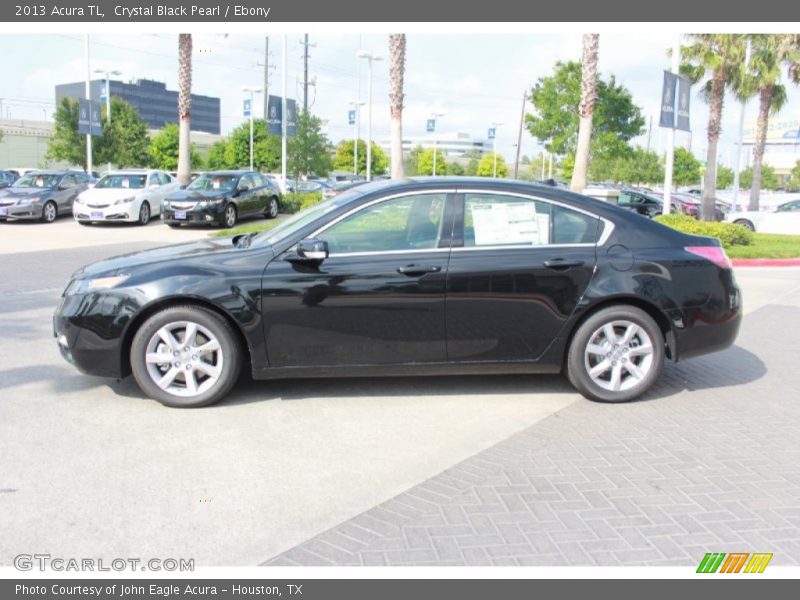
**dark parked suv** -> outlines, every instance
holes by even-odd
[[[202,174],[195,179],[184,189],[169,195],[165,200],[162,207],[162,219],[173,228],[185,223],[217,225],[229,228],[234,226],[240,218],[250,216],[264,216],[268,218],[275,218],[279,212],[281,194],[277,186],[267,177],[252,171],[215,171]]]
[[[9,187],[5,189],[0,197],[0,220],[39,220],[52,223],[60,214],[71,213],[74,199],[88,187],[89,179],[85,173],[78,171],[51,171],[32,171],[19,178]]]

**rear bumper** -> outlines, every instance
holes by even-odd
[[[733,345],[737,337],[742,319],[741,293],[738,287],[732,286],[724,307],[719,303],[709,303],[704,306],[683,309],[681,317],[673,322],[682,325],[674,328],[675,342],[675,355],[672,360],[682,360],[723,350]]]

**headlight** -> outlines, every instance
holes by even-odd
[[[114,205],[118,205],[127,204],[133,202],[135,199],[135,197],[128,197],[126,198],[122,198],[114,202]]]
[[[18,205],[22,206],[26,206],[26,205],[39,203],[41,199],[39,197],[33,196],[35,197],[25,197],[20,199],[17,203]]]
[[[126,281],[130,276],[126,274],[114,276],[98,278],[78,279],[71,282],[65,291],[65,295],[74,295],[88,293],[88,292],[114,288]]]

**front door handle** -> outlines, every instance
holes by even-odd
[[[547,260],[543,263],[545,267],[555,270],[565,270],[572,267],[579,267],[584,265],[584,261],[575,259],[569,260],[561,258],[556,258],[554,259]]]
[[[427,266],[412,264],[410,264],[403,267],[398,267],[396,272],[409,276],[420,276],[429,273],[435,273],[441,271],[441,266]]]

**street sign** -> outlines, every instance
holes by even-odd
[[[282,112],[281,97],[269,95],[268,100],[268,133],[272,134],[281,135],[282,120],[281,117]]]
[[[678,79],[678,75],[669,71],[664,71],[663,85],[662,88],[660,116],[660,127],[671,128],[675,128],[675,104],[676,88]]]
[[[100,98],[101,102],[105,101],[107,97],[107,88],[106,83],[104,80],[101,84],[100,91]]]
[[[491,140],[495,139],[496,133],[496,128],[489,128],[488,131],[488,139]]]
[[[79,101],[78,132],[81,134],[89,134],[95,136],[102,136],[101,106],[100,102],[81,98]]]
[[[354,110],[349,110],[348,113],[348,124],[351,125],[355,125],[356,121],[356,111]]]
[[[251,115],[251,108],[252,101],[250,98],[246,98],[243,102],[243,116],[246,117],[250,117]]]
[[[678,93],[676,115],[676,121],[675,128],[687,132],[691,131],[690,124],[690,103],[691,81],[684,77],[679,77],[678,86]]]
[[[429,119],[427,120],[426,131],[429,133],[435,132],[436,126],[436,120],[434,119]]]

